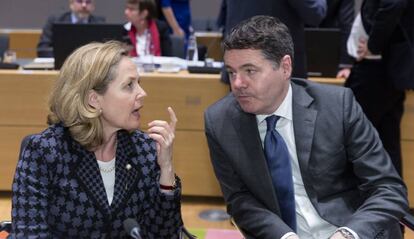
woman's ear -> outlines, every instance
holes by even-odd
[[[96,109],[100,109],[99,95],[98,94],[95,90],[90,90],[88,93],[88,104],[94,108]]]

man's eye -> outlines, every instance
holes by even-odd
[[[251,69],[246,69],[246,73],[249,74],[254,74],[256,71],[257,70]]]

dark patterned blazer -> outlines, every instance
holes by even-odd
[[[128,218],[135,219],[139,224],[142,238],[178,238],[182,227],[180,208],[181,185],[177,176],[178,187],[170,194],[162,193],[159,188],[159,176],[160,172],[156,159],[156,151],[155,142],[145,134],[139,131],[131,133],[121,130],[117,134],[118,145],[116,153],[116,164],[114,197],[111,205],[109,205],[97,162],[93,152],[88,151],[72,138],[67,128],[59,124],[51,126],[40,134],[31,136],[26,147],[22,151],[17,167],[12,188],[13,192],[12,203],[12,235],[19,238],[128,238],[123,229],[123,221]],[[126,167],[129,163],[133,167]]]

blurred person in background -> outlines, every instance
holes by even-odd
[[[312,0],[302,1],[280,0],[245,0],[241,1],[237,0],[222,0],[222,3],[218,19],[218,25],[223,25],[224,36],[226,36],[235,25],[244,20],[256,15],[266,15],[275,17],[279,19],[288,27],[294,43],[293,70],[292,76],[295,77],[307,78],[306,58],[305,49],[305,40],[304,25],[314,26],[318,26],[326,15],[327,7],[326,0]],[[222,71],[222,81],[228,83],[229,81],[226,73]]]
[[[414,88],[414,1],[410,0],[366,0],[362,3],[360,15],[355,20],[348,43],[348,52],[357,59],[345,84],[354,92],[355,96],[365,113],[376,129],[399,174],[402,176],[401,129],[400,129],[402,117],[404,110],[405,90]]]
[[[149,54],[156,56],[171,56],[172,52],[172,45],[167,24],[160,20],[156,19],[156,4],[154,0],[127,0],[126,7],[124,13],[128,21],[124,26],[129,37],[132,47],[130,54],[132,56],[141,56]]]
[[[336,78],[348,78],[352,67],[353,61],[352,57],[348,54],[347,49],[347,40],[349,36],[355,16],[355,4],[354,0],[327,0],[327,12],[325,17],[322,21],[319,26],[321,28],[339,28],[341,32],[340,53],[339,65],[339,69]]]
[[[157,0],[159,5],[161,9],[159,18],[166,21],[170,28],[171,33],[175,35],[184,37],[188,39],[190,32],[190,28],[192,20],[190,4],[190,0]]]
[[[79,24],[98,23],[102,23],[106,21],[104,17],[92,15],[92,14],[95,9],[95,0],[69,0],[69,5],[70,11],[64,13],[60,15],[53,15],[49,16],[43,28],[37,47],[37,57],[53,57],[53,35],[52,28],[54,23],[68,23]]]

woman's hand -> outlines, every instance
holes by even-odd
[[[170,123],[160,120],[156,120],[152,121],[148,124],[149,128],[148,131],[149,137],[157,142],[157,161],[160,167],[161,171],[160,183],[164,185],[173,185],[175,180],[175,176],[174,171],[172,160],[173,148],[173,143],[175,136],[175,129],[177,121],[177,118],[172,108],[168,107],[167,109],[170,117]]]

